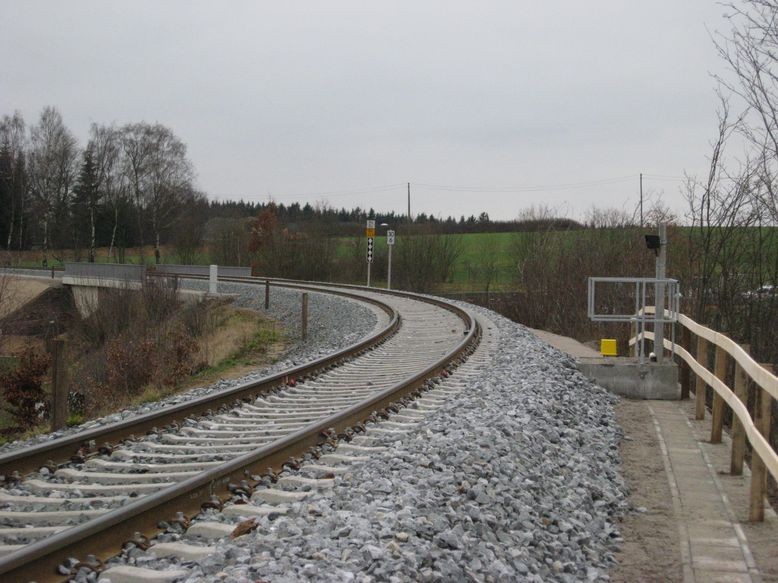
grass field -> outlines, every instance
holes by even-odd
[[[540,234],[533,232],[512,232],[508,233],[477,233],[440,235],[455,240],[461,251],[454,267],[453,279],[442,286],[441,291],[482,291],[486,286],[486,279],[490,280],[490,288],[494,290],[509,290],[515,286],[516,276],[517,246]],[[637,238],[642,242],[642,233],[653,232],[652,228],[640,229],[608,229],[565,231],[556,231],[549,234],[553,237],[559,237],[570,242],[570,252],[575,252],[575,246],[582,244],[588,245],[613,244],[624,237]],[[365,238],[339,238],[335,253],[338,258],[354,258],[358,260],[364,256]],[[380,235],[375,239],[377,262],[374,266],[373,279],[379,285],[386,280],[385,270],[386,238]],[[147,245],[142,256],[139,248],[125,249],[123,256],[126,263],[140,264],[142,260],[148,265],[154,265],[153,247]],[[12,254],[12,263],[21,267],[40,267],[42,255],[38,250]],[[770,227],[761,229],[761,235],[768,249],[774,249],[778,256],[778,228]],[[182,263],[171,246],[162,246],[162,261],[169,264]],[[697,239],[699,234],[687,227],[675,230],[675,237]],[[212,260],[204,247],[195,256],[194,263],[207,264]],[[757,230],[747,228],[736,243],[757,235]],[[108,262],[107,248],[100,248],[97,255],[97,262]],[[49,266],[61,266],[60,261],[50,261]],[[398,232],[398,246],[402,242],[403,232]],[[67,252],[69,259],[73,252]],[[86,257],[82,251],[82,260]],[[686,246],[680,245],[677,250]]]
[[[492,288],[502,288],[512,283],[514,279],[514,262],[511,257],[511,248],[517,239],[528,235],[524,233],[471,233],[467,234],[441,235],[456,240],[461,247],[461,253],[455,265],[453,281],[445,285],[445,289],[483,289],[484,274],[481,268],[489,257],[495,257],[494,265],[496,274],[492,282]],[[40,252],[28,251],[13,255],[13,264],[19,267],[41,268]],[[341,239],[335,254],[342,257],[354,254],[353,239]],[[140,249],[128,249],[123,256],[126,263],[141,264]],[[181,262],[172,249],[164,248],[162,262],[173,265]],[[386,254],[386,236],[378,236],[376,240],[376,253]],[[148,247],[143,254],[143,260],[149,266],[154,264],[153,248]],[[208,264],[210,260],[209,255],[204,251],[196,255],[196,264]],[[103,263],[109,262],[106,248],[100,248],[97,254],[97,262]],[[50,259],[48,267],[61,267],[63,262]],[[377,282],[384,280],[385,274],[378,273],[374,274]],[[364,245],[364,240],[359,240],[360,246]]]

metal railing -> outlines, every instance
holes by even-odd
[[[154,267],[155,273],[178,275],[188,275],[209,276],[209,265],[188,265],[166,264],[159,264]],[[218,275],[225,277],[251,277],[251,267],[225,266],[218,266]]]
[[[146,265],[140,265],[103,263],[81,263],[69,262],[65,264],[64,277],[104,280],[108,280],[131,281],[136,282],[144,280],[146,273]]]
[[[632,324],[635,336],[640,336],[646,329],[646,323],[653,324],[655,329],[660,329],[666,324],[671,325],[671,333],[673,344],[675,340],[675,325],[678,319],[680,302],[680,293],[679,282],[674,279],[668,279],[633,277],[589,277],[588,282],[588,302],[587,315],[591,321],[606,322],[623,322]],[[606,284],[610,286],[622,286],[624,299],[629,303],[633,304],[629,311],[619,312],[617,307],[611,307],[609,312],[597,312],[597,284]],[[652,291],[654,301],[657,297],[663,300],[663,305],[668,308],[663,312],[663,317],[658,319],[652,312],[650,316],[646,309],[647,303],[652,297]],[[640,362],[644,360],[643,343],[639,342],[637,346],[637,356]],[[634,298],[631,302],[628,293],[633,290]]]

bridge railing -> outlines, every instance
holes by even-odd
[[[699,324],[683,314],[679,314],[678,322],[683,328],[681,344],[676,344],[665,338],[663,348],[674,352],[681,361],[682,394],[688,395],[692,373],[697,376],[694,386],[696,419],[701,420],[705,418],[707,386],[713,389],[711,443],[721,443],[726,407],[732,411],[731,439],[732,443],[730,473],[734,475],[742,475],[747,440],[752,446],[749,518],[753,521],[764,521],[764,502],[767,486],[767,472],[778,482],[778,456],[770,443],[773,401],[778,399],[778,377],[773,373],[771,365],[761,365],[750,356],[747,350],[725,335]],[[643,340],[655,341],[653,332],[646,331],[630,340],[630,345]],[[754,416],[748,409],[749,384],[755,385]],[[714,348],[713,370],[710,370],[710,348]],[[692,344],[696,345],[695,356],[691,354]],[[727,385],[730,377],[734,388]],[[731,378],[727,372],[733,368]]]
[[[92,280],[111,280],[137,282],[143,281],[146,274],[146,265],[140,265],[121,264],[101,263],[85,263],[69,262],[65,264],[65,268],[63,276],[66,278],[78,278]]]
[[[209,276],[209,265],[187,265],[165,264],[160,264],[153,267],[156,273],[176,275],[188,275]],[[218,275],[226,277],[251,277],[251,267],[223,266],[218,266]]]

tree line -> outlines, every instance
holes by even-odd
[[[184,142],[168,127],[159,123],[137,122],[120,126],[92,123],[86,143],[80,144],[55,107],[45,107],[34,124],[29,125],[19,111],[0,118],[0,246],[10,251],[40,250],[44,266],[52,259],[61,259],[62,250],[70,250],[75,259],[94,261],[97,247],[107,248],[109,260],[123,261],[123,249],[152,245],[156,259],[160,262],[164,244],[176,245],[183,255],[189,256],[208,239],[225,239],[230,231],[245,230],[247,223],[271,206],[279,223],[295,230],[314,223],[327,235],[347,236],[360,233],[367,217],[391,225],[428,225],[443,233],[498,232],[538,228],[515,221],[492,221],[486,211],[477,215],[444,218],[421,212],[411,219],[407,215],[360,208],[334,208],[324,203],[281,203],[239,200],[213,201],[195,187],[195,171]],[[556,219],[564,229],[583,226],[569,219]]]
[[[185,145],[168,127],[142,122],[121,126],[92,124],[87,142],[82,148],[56,108],[45,107],[35,124],[28,127],[19,111],[0,120],[0,238],[7,250],[41,249],[44,265],[53,251],[64,249],[86,249],[88,260],[94,261],[96,246],[107,246],[112,257],[118,246],[153,244],[157,258],[165,237],[183,207],[204,196],[193,189],[193,168],[187,156]]]

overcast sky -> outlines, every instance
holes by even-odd
[[[723,70],[709,33],[728,29],[721,6],[709,0],[515,2],[409,1],[248,2],[141,1],[125,2],[4,0],[0,25],[0,115],[19,109],[32,124],[46,104],[56,106],[83,144],[91,122],[120,124],[142,120],[167,124],[187,144],[200,187],[212,197],[311,202],[326,200],[332,205],[404,211],[406,203],[405,182],[412,182],[412,211],[455,216],[488,212],[493,218],[510,219],[532,204],[545,204],[566,215],[579,216],[592,205],[634,209],[638,199],[638,173],[664,177],[704,173],[716,121],[713,73]],[[644,190],[664,193],[665,202],[682,212],[684,207],[677,180],[646,178]]]

